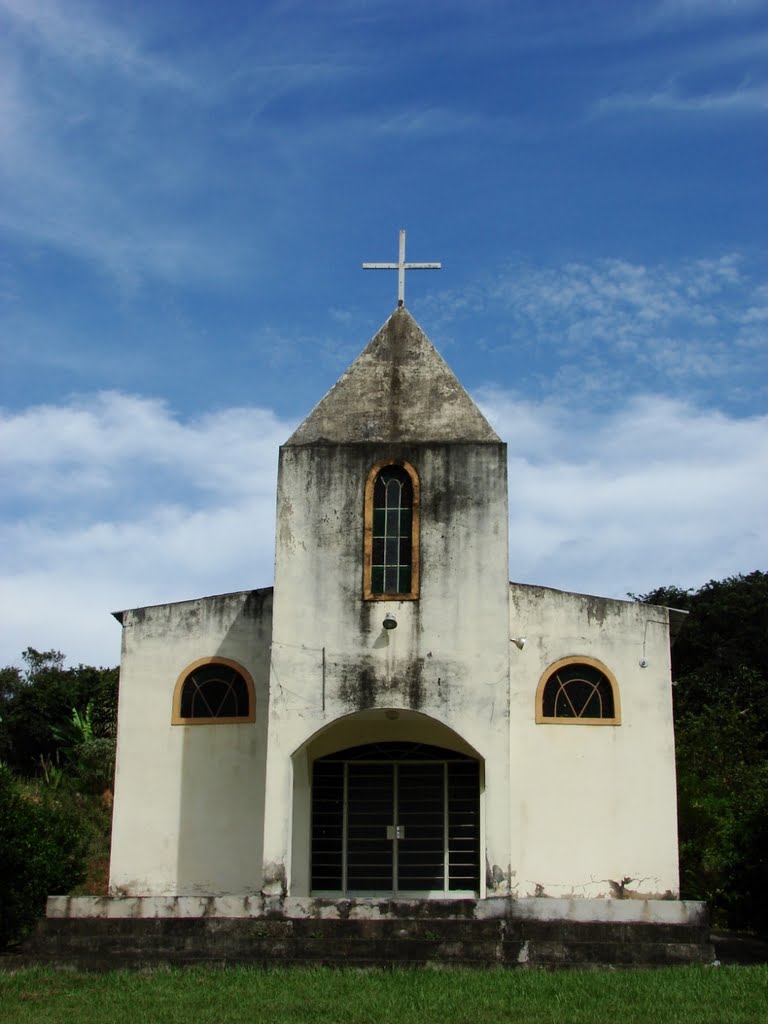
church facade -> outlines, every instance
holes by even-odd
[[[283,445],[279,463],[274,587],[121,612],[123,636],[110,890],[113,896],[442,900],[497,897],[678,898],[678,862],[670,646],[683,614],[670,609],[509,582],[507,449],[406,309],[397,309],[345,374]]]

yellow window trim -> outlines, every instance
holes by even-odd
[[[363,596],[365,601],[412,601],[419,599],[420,573],[419,543],[420,539],[420,484],[418,475],[414,467],[404,459],[390,458],[376,463],[369,472],[365,485],[364,504]],[[389,466],[398,466],[405,470],[411,479],[413,496],[412,504],[411,543],[411,589],[409,593],[387,594],[373,594],[372,589],[373,508],[373,499],[374,485],[379,472]]]
[[[561,659],[549,666],[542,675],[537,686],[535,702],[535,720],[537,724],[544,724],[580,726],[617,726],[621,724],[621,708],[618,684],[615,677],[605,664],[595,658],[583,656],[570,656]],[[579,718],[545,717],[543,713],[543,698],[546,684],[555,672],[564,667],[573,664],[584,664],[595,668],[601,672],[609,681],[612,691],[614,706],[614,715],[610,718]]]
[[[171,725],[208,725],[241,724],[251,723],[255,721],[256,703],[254,682],[249,672],[239,663],[231,659],[213,656],[199,659],[187,666],[180,674],[174,687]],[[183,685],[190,674],[202,666],[211,664],[219,664],[233,669],[239,673],[245,681],[247,686],[249,699],[249,716],[233,717],[220,717],[216,718],[206,717],[185,718],[180,715],[180,709]]]

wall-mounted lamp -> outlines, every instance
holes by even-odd
[[[518,648],[518,650],[522,651],[527,641],[527,637],[522,637],[516,638],[510,637],[510,641]]]
[[[391,613],[387,613],[383,621],[383,625],[384,629],[389,630],[396,628],[398,624],[395,616]]]

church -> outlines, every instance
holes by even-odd
[[[404,251],[400,248],[400,302],[379,332],[279,450],[274,586],[118,612],[123,634],[110,893],[99,909],[49,900],[49,916],[309,916],[388,915],[394,906],[461,905],[476,917],[527,913],[590,921],[701,922],[701,905],[680,904],[670,646],[685,614],[662,607],[509,582],[507,449],[403,303]]]

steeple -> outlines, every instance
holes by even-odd
[[[322,443],[387,442],[499,442],[499,438],[407,309],[398,307],[364,350],[286,442],[287,446]]]

